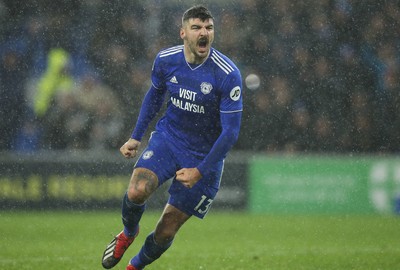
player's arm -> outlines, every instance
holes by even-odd
[[[135,157],[138,149],[140,145],[140,142],[144,134],[147,129],[149,124],[159,111],[161,108],[165,98],[165,91],[162,89],[157,89],[152,85],[146,94],[143,101],[137,122],[133,131],[131,137],[120,149],[122,155],[127,158],[131,158]]]
[[[151,77],[152,81],[152,85],[144,97],[139,115],[134,129],[129,140],[120,148],[120,152],[127,158],[131,158],[136,156],[137,151],[140,145],[140,142],[144,134],[147,129],[149,124],[159,111],[161,108],[165,98],[166,92],[165,85],[163,82],[163,73],[160,67],[159,62],[160,58],[156,57],[152,67],[152,73]]]
[[[193,187],[195,183],[200,180],[205,171],[213,164],[223,159],[231,148],[238,139],[241,122],[241,117],[242,113],[240,110],[239,112],[227,113],[221,113],[221,117],[222,131],[220,135],[209,153],[200,165],[195,168],[184,168],[177,171],[176,175],[176,179],[184,185],[189,188]]]
[[[164,78],[164,72],[163,72],[160,55],[157,55],[153,63],[151,77],[152,84],[150,88],[147,92],[143,100],[139,116],[134,129],[130,138],[140,141],[148,127],[149,124],[160,110],[164,101],[167,92],[165,83]]]
[[[222,85],[222,92],[220,104],[220,119],[222,130],[219,136],[210,151],[202,162],[196,167],[202,175],[214,164],[224,159],[229,150],[231,149],[238,139],[240,127],[243,107],[242,92],[241,93],[242,83],[240,72],[237,68],[236,71],[229,74],[225,79]]]
[[[239,112],[225,113],[221,113],[221,119],[222,131],[209,153],[201,163],[196,167],[202,175],[212,164],[214,164],[222,160],[233,146],[236,142],[238,138],[240,129],[242,112],[240,110]]]
[[[146,94],[142,103],[141,109],[134,129],[130,138],[140,141],[148,127],[149,124],[160,110],[164,101],[166,93],[165,89],[159,89],[152,85]]]

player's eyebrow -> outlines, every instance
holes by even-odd
[[[197,28],[201,28],[202,26],[202,25],[195,23],[191,25],[190,28],[192,29]],[[208,29],[210,29],[214,28],[214,24],[213,23],[209,23],[206,25],[204,26]]]

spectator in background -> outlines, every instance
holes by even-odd
[[[42,147],[48,149],[56,149],[77,148],[85,149],[90,118],[88,113],[84,111],[74,96],[73,93],[76,83],[76,79],[72,76],[72,66],[70,54],[61,48],[54,48],[49,51],[47,66],[45,71],[39,79],[37,83],[34,95],[33,106],[33,110],[42,125],[43,132]]]
[[[0,128],[1,132],[0,141],[0,150],[12,149],[12,142],[22,126],[26,109],[26,105],[24,101],[24,84],[21,78],[25,78],[26,71],[21,64],[23,56],[17,51],[13,50],[7,50],[2,56],[0,64]]]
[[[290,104],[292,97],[287,80],[282,77],[272,77],[270,80],[269,85],[263,85],[254,91],[249,98],[250,104],[247,105],[245,109],[248,110],[248,118],[244,119],[243,131],[241,137],[244,141],[239,142],[245,144],[247,148],[258,151],[271,152],[282,151],[288,138],[288,130],[290,123],[290,112],[291,108]]]
[[[95,150],[113,149],[121,143],[119,135],[123,126],[122,117],[121,106],[114,91],[103,83],[92,73],[87,73],[77,85],[73,92],[73,97],[79,106],[80,110],[89,119],[89,123],[83,123],[87,126],[81,130],[85,130],[85,137],[84,148]]]
[[[5,37],[0,44],[0,129],[2,133],[0,140],[0,150],[13,150],[22,151],[26,150],[31,151],[39,148],[40,131],[37,127],[25,95],[27,78],[39,74],[44,69],[45,61],[44,43],[41,37],[43,26],[41,17],[28,13],[26,19],[22,20],[25,9],[22,9],[14,15],[13,10],[3,9],[2,23],[0,29],[0,33]]]
[[[110,88],[105,85],[91,73],[87,73],[79,79],[71,76],[68,63],[68,55],[64,50],[57,49],[50,52],[49,57],[49,63],[48,68],[45,73],[39,81],[35,106],[35,111],[44,123],[44,147],[51,149],[86,149],[99,150],[110,149],[120,143],[119,133],[123,125],[121,117],[120,104],[115,92]]]
[[[291,126],[289,129],[289,138],[284,150],[291,153],[296,152],[309,152],[312,139],[311,134],[311,119],[310,114],[306,106],[302,103],[298,102],[294,107],[292,111],[290,120]]]
[[[53,103],[46,114],[43,119],[44,123],[44,148],[52,150],[79,149],[88,149],[88,134],[92,119],[86,111],[82,109],[80,105],[75,98],[72,91],[64,91],[58,92],[54,99]]]
[[[291,122],[292,101],[293,97],[291,91],[287,78],[280,76],[275,76],[270,79],[269,88],[270,93],[273,116],[271,119],[272,125],[268,132],[271,133],[273,140],[272,144],[270,146],[270,151],[284,151],[285,146],[288,142],[290,124]]]
[[[347,149],[356,152],[369,152],[373,151],[376,142],[375,141],[373,128],[374,126],[372,119],[374,119],[373,112],[369,109],[371,108],[370,99],[363,91],[358,89],[353,93],[351,94],[350,101],[351,99],[349,117],[350,115],[350,124],[347,128],[351,140],[350,144],[347,144]]]
[[[41,146],[42,133],[38,125],[35,120],[31,119],[25,119],[22,123],[22,125],[17,132],[13,139],[13,144],[12,149],[19,153],[28,154],[32,154],[39,150]]]
[[[393,93],[390,89],[396,88],[396,80],[391,79],[400,71],[400,55],[398,45],[400,38],[398,28],[400,25],[400,19],[395,14],[399,12],[399,8],[389,3],[385,3],[382,9],[373,14],[366,27],[363,29],[361,39],[361,54],[363,62],[372,71],[373,79],[373,88],[372,95],[373,101],[370,105],[373,112],[372,123],[375,124],[374,128],[375,136],[377,140],[377,150],[382,151],[386,151],[393,148],[393,135],[399,127],[393,129],[393,125],[396,121],[391,104],[398,94],[393,95]],[[387,15],[384,11],[388,12]]]
[[[316,116],[311,126],[312,126],[310,145],[311,152],[320,153],[332,153],[336,151],[338,142],[337,143],[337,138],[334,132],[335,132],[332,122],[331,118],[325,113],[320,114]]]
[[[254,151],[267,151],[272,140],[270,136],[271,124],[271,120],[274,116],[272,115],[271,104],[271,100],[264,88],[261,88],[253,94],[249,95],[249,99],[246,103],[244,110],[248,111],[246,117],[243,121],[242,131],[240,136],[239,143],[246,149]],[[257,125],[257,129],[253,128]]]
[[[50,50],[48,56],[47,60],[48,60],[46,69],[43,75],[39,79],[34,100],[33,108],[35,115],[39,118],[43,117],[47,112],[49,108],[52,104],[55,96],[60,92],[65,91],[71,91],[73,84],[74,80],[71,74],[71,69],[70,57],[68,52],[61,48],[55,48]]]

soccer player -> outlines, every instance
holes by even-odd
[[[167,111],[157,123],[155,130],[151,135],[149,142],[136,163],[122,205],[122,220],[124,228],[106,248],[102,260],[103,267],[108,269],[114,267],[121,259],[124,253],[139,233],[139,222],[145,209],[146,201],[155,190],[169,179],[173,178],[169,191],[170,196],[154,231],[148,235],[139,253],[130,260],[127,270],[140,270],[157,259],[170,247],[179,228],[193,215],[201,219],[207,214],[219,188],[225,157],[238,138],[242,112],[242,81],[240,72],[231,60],[211,46],[214,39],[214,24],[213,17],[208,9],[203,6],[195,6],[184,12],[179,36],[183,39],[183,45],[172,47],[159,52],[153,64],[151,77],[152,85],[145,96],[137,122],[130,139],[120,148],[120,152],[127,158],[135,157],[142,138],[149,124],[161,107],[168,93]]]

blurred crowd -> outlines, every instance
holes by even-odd
[[[245,109],[240,137],[235,149],[265,152],[390,153],[399,152],[400,144],[400,4],[398,0],[305,0],[301,1],[279,0],[221,1],[203,1],[211,10],[216,18],[216,38],[214,47],[230,57],[240,68],[243,76]],[[181,14],[191,5],[190,1],[76,0],[65,1],[43,0],[26,1],[16,0],[0,0],[0,150],[28,152],[44,149],[116,149],[129,137],[138,114],[142,99],[150,84],[151,65],[156,54],[160,49],[182,43],[179,36]]]

